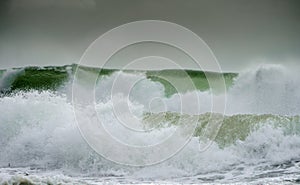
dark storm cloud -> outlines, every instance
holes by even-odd
[[[4,67],[28,65],[56,65],[77,62],[84,51],[92,41],[105,32],[119,25],[133,21],[148,19],[155,19],[173,22],[188,28],[200,36],[211,47],[224,70],[238,70],[247,66],[258,59],[263,59],[270,63],[281,63],[292,58],[297,59],[300,53],[300,1],[296,0],[187,0],[101,0],[97,1],[89,0],[84,1],[78,0],[1,0],[0,5],[0,41],[0,67]]]

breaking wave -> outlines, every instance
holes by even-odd
[[[224,116],[222,110],[211,113],[211,90],[207,87],[205,75],[201,72],[189,71],[189,76],[195,80],[200,79],[201,83],[196,84],[196,92],[202,105],[200,111],[194,108],[196,103],[190,98],[192,91],[177,92],[162,80],[153,78],[153,74],[159,72],[103,70],[99,78],[96,87],[96,108],[104,123],[109,123],[112,134],[119,135],[133,144],[154,142],[172,133],[176,127],[179,119],[183,118],[185,125],[197,121],[197,126],[191,140],[180,152],[170,159],[156,165],[145,167],[129,167],[116,164],[105,159],[92,150],[82,137],[77,127],[72,104],[70,93],[75,66],[43,68],[31,68],[4,70],[0,73],[0,86],[2,94],[0,100],[0,167],[0,183],[27,180],[34,183],[46,182],[45,177],[48,173],[59,174],[56,179],[51,179],[51,183],[71,180],[78,183],[88,182],[85,177],[95,178],[106,177],[110,180],[127,183],[126,179],[145,180],[157,179],[191,183],[208,182],[249,182],[254,180],[258,182],[263,178],[281,177],[288,181],[297,181],[299,176],[300,154],[300,95],[299,78],[283,67],[274,65],[262,66],[254,70],[237,74],[230,73],[224,74],[227,87],[227,94],[217,94],[217,99],[227,97],[227,106]],[[113,82],[116,77],[123,79],[124,83],[144,77],[133,89],[127,101],[131,112],[142,120],[142,124],[146,127],[153,128],[148,132],[153,141],[149,141],[149,137],[137,136],[134,140],[117,127],[118,119],[113,119],[112,110],[112,103],[109,97]],[[199,144],[205,129],[208,125],[208,120],[215,122],[223,121],[216,138],[206,138],[212,140],[210,147],[203,152],[199,152]],[[178,105],[181,97],[190,103],[190,108],[182,111]],[[163,70],[162,74],[176,77],[176,72]],[[89,73],[97,73],[97,69],[83,68]],[[17,175],[21,172],[34,174],[31,176]],[[80,176],[82,180],[74,178],[67,179]],[[18,169],[11,173],[12,169]]]

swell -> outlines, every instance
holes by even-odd
[[[76,71],[76,69],[85,71],[89,73],[95,74],[99,74],[99,77],[105,76],[109,76],[113,73],[121,70],[112,69],[103,69],[74,65],[59,66],[37,67],[29,67],[8,69],[0,71],[0,95],[10,94],[13,92],[21,91],[38,90],[49,90],[56,91],[62,86],[71,81]],[[173,78],[172,79],[184,81],[183,77],[185,78],[188,77],[192,80],[196,88],[196,89],[204,91],[209,89],[209,85],[206,79],[206,75],[215,76],[223,75],[228,86],[232,84],[234,78],[238,75],[234,73],[227,73],[221,74],[210,72],[205,73],[202,71],[184,70],[183,72],[180,70],[171,70],[149,71],[126,70],[122,70],[124,72],[133,74],[137,74],[141,73],[145,74],[145,77],[153,81],[161,83],[165,89],[165,95],[168,97],[178,92],[169,82],[163,79]],[[186,87],[180,91],[182,92],[186,92],[193,89],[193,87]],[[187,76],[182,76],[181,73],[186,73]]]
[[[215,113],[207,113],[199,115],[186,115],[178,113],[170,112],[163,112],[161,113],[146,113],[143,118],[144,124],[148,127],[162,128],[180,124],[179,120],[184,117],[186,122],[191,122],[188,120],[197,120],[197,126],[194,133],[194,137],[201,137],[205,129],[208,125],[208,123],[212,124],[212,123],[221,125],[216,138],[208,138],[216,141],[221,148],[234,144],[238,141],[244,141],[251,133],[256,131],[262,127],[266,125],[275,128],[282,129],[286,135],[300,135],[300,116],[284,116],[268,114],[257,115],[249,114],[240,114],[229,116],[219,114]]]
[[[285,164],[288,164],[288,173],[296,173],[300,154],[300,128],[299,108],[300,102],[298,80],[297,75],[292,74],[277,66],[264,66],[249,72],[242,73],[233,79],[233,83],[227,92],[228,100],[226,114],[214,113],[209,113],[211,94],[207,91],[196,91],[202,101],[203,111],[194,113],[193,107],[194,101],[189,98],[189,92],[175,94],[168,97],[165,93],[165,85],[150,78],[145,78],[133,91],[129,99],[124,96],[120,96],[120,101],[126,101],[131,110],[143,119],[143,126],[154,128],[149,137],[137,136],[132,143],[146,143],[150,141],[160,139],[156,135],[172,133],[176,127],[180,118],[184,118],[184,124],[190,124],[196,121],[198,125],[189,143],[175,157],[156,166],[144,168],[135,168],[120,166],[103,158],[93,151],[84,140],[77,128],[70,96],[66,90],[62,93],[58,90],[18,90],[0,98],[0,167],[8,167],[30,167],[34,169],[51,170],[57,169],[62,171],[66,174],[84,174],[90,176],[120,176],[127,175],[139,178],[166,178],[192,176],[198,178],[206,178],[208,173],[214,173],[223,178],[227,172],[230,177],[237,175],[242,180],[246,178],[251,179],[253,174],[264,174],[266,170],[284,170]],[[119,71],[106,70],[99,80],[97,86],[95,106],[104,123],[110,124],[115,135],[126,138],[126,133],[114,126],[120,124],[113,114],[110,90],[116,76],[119,76],[125,86],[128,81],[134,81],[140,77],[146,77],[145,72]],[[221,128],[215,138],[207,138],[213,142],[206,152],[199,152],[199,145],[209,120],[218,123],[222,120]],[[63,87],[68,89],[68,83],[64,87],[65,79],[67,83],[72,82],[70,75],[75,72],[72,66],[60,69],[55,69],[58,74],[64,73],[69,75],[67,79],[58,77]],[[24,73],[24,69],[12,71],[11,76],[6,72],[1,75],[5,82],[13,82]],[[147,106],[151,100],[156,97],[165,102],[165,109],[152,109]],[[184,113],[176,106],[180,103],[177,98],[180,94],[185,99],[192,109]],[[98,73],[98,69],[86,68],[81,68],[89,73]],[[51,76],[54,69],[50,68]],[[89,111],[82,114],[89,115]]]
[[[62,67],[30,67],[14,69],[6,70],[3,71],[0,81],[0,92],[3,94],[8,94],[22,90],[24,91],[35,90],[52,90],[54,91],[64,84],[69,78],[68,70],[70,66],[66,66]]]

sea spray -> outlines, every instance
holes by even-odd
[[[22,89],[6,94],[0,98],[0,156],[1,176],[6,173],[6,168],[10,163],[10,168],[19,168],[28,167],[35,171],[30,173],[43,174],[37,175],[36,179],[44,177],[44,173],[59,174],[62,179],[75,175],[83,179],[85,175],[91,178],[108,177],[113,181],[120,177],[133,180],[159,179],[163,180],[172,179],[191,183],[208,182],[219,182],[254,181],[266,177],[284,177],[292,180],[299,175],[300,145],[299,90],[297,74],[288,74],[283,67],[272,66],[263,66],[235,77],[232,86],[228,87],[227,94],[217,94],[221,97],[228,96],[227,107],[221,128],[216,138],[207,138],[213,140],[211,145],[205,152],[199,152],[199,142],[209,118],[218,122],[221,112],[210,113],[211,107],[211,91],[200,90],[196,92],[200,98],[201,110],[196,112],[193,108],[195,102],[190,100],[190,108],[182,112],[179,105],[180,98],[186,98],[187,103],[191,92],[176,93],[167,97],[164,90],[166,84],[151,80],[142,72],[127,72],[113,71],[99,77],[96,87],[96,107],[98,114],[115,135],[122,135],[123,139],[130,139],[131,144],[152,143],[161,140],[160,136],[164,136],[173,132],[179,118],[184,118],[186,124],[196,121],[198,125],[189,143],[176,155],[160,164],[148,167],[129,167],[116,164],[105,159],[92,150],[82,137],[77,127],[69,92],[72,85],[72,78],[68,77],[69,83],[61,83],[60,88],[49,90]],[[131,137],[123,133],[117,125],[118,121],[113,117],[109,90],[117,74],[121,75],[124,80],[140,78],[144,78],[135,88],[129,98],[120,96],[120,101],[127,101],[133,114],[142,120],[143,125],[152,129],[152,137]],[[157,97],[161,103],[157,103],[154,110],[150,100]],[[73,69],[69,68],[65,74],[73,75]],[[34,181],[33,175],[30,179]],[[278,104],[283,106],[273,106]]]

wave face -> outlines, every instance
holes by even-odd
[[[160,79],[154,78],[153,74],[158,73],[180,79],[174,71],[127,71],[103,70],[100,75],[96,87],[96,101],[95,106],[99,114],[113,134],[120,136],[124,140],[129,138],[130,144],[150,143],[160,140],[160,136],[172,133],[178,124],[178,119],[183,119],[185,124],[197,122],[197,127],[190,141],[180,152],[170,159],[159,164],[147,167],[130,167],[116,164],[105,159],[92,150],[82,137],[77,127],[71,100],[72,77],[77,65],[63,67],[29,68],[4,70],[0,72],[0,85],[2,94],[0,100],[0,183],[29,182],[38,184],[47,183],[95,184],[104,182],[123,183],[135,182],[139,183],[148,181],[179,183],[229,183],[238,182],[242,184],[251,182],[260,183],[290,183],[299,181],[300,173],[300,88],[297,76],[290,73],[284,68],[280,66],[262,66],[254,70],[237,74],[224,74],[226,82],[228,88],[226,94],[217,94],[216,102],[220,98],[227,97],[227,107],[222,124],[216,138],[206,138],[213,140],[209,148],[203,152],[199,152],[199,144],[208,125],[208,119],[218,123],[224,112],[209,113],[211,109],[211,94],[206,83],[204,72],[187,71],[194,80],[200,79],[196,92],[202,105],[200,110],[195,110],[195,103],[190,98],[192,91],[174,91],[169,84]],[[141,118],[143,125],[154,129],[149,133],[151,138],[139,136],[131,138],[117,126],[119,123],[112,113],[112,103],[110,97],[110,90],[116,77],[124,80],[123,84],[144,77],[133,89],[127,101],[132,113]],[[190,108],[182,112],[178,105],[180,101],[179,96],[190,103]],[[98,69],[87,68],[81,67],[88,74],[98,74]],[[154,98],[159,98],[158,102],[150,103]],[[120,102],[125,97],[120,96]],[[23,175],[29,172],[29,176]]]
[[[0,70],[0,93],[10,93],[14,91],[18,91],[23,90],[27,91],[30,90],[52,90],[56,91],[58,89],[71,79],[76,71],[77,68],[91,74],[99,73],[99,77],[107,76],[118,70],[111,69],[105,69],[91,68],[82,66],[78,66],[74,64],[60,67],[31,67],[19,68],[4,70]],[[182,73],[181,70],[172,70],[150,71],[146,71],[126,70],[123,72],[134,74],[139,73],[143,73],[146,77],[152,81],[161,83],[165,89],[165,95],[169,97],[178,91],[168,82],[164,79],[186,80],[184,78],[188,77],[192,79],[196,88],[203,91],[209,89],[209,85],[205,75],[218,76],[218,73],[209,72],[205,73],[201,71],[186,70]],[[232,85],[233,79],[238,74],[232,73],[224,73],[224,78],[227,84],[228,85]],[[185,87],[181,89],[184,92],[188,91],[192,89],[192,87]],[[183,73],[187,74],[185,77]]]

